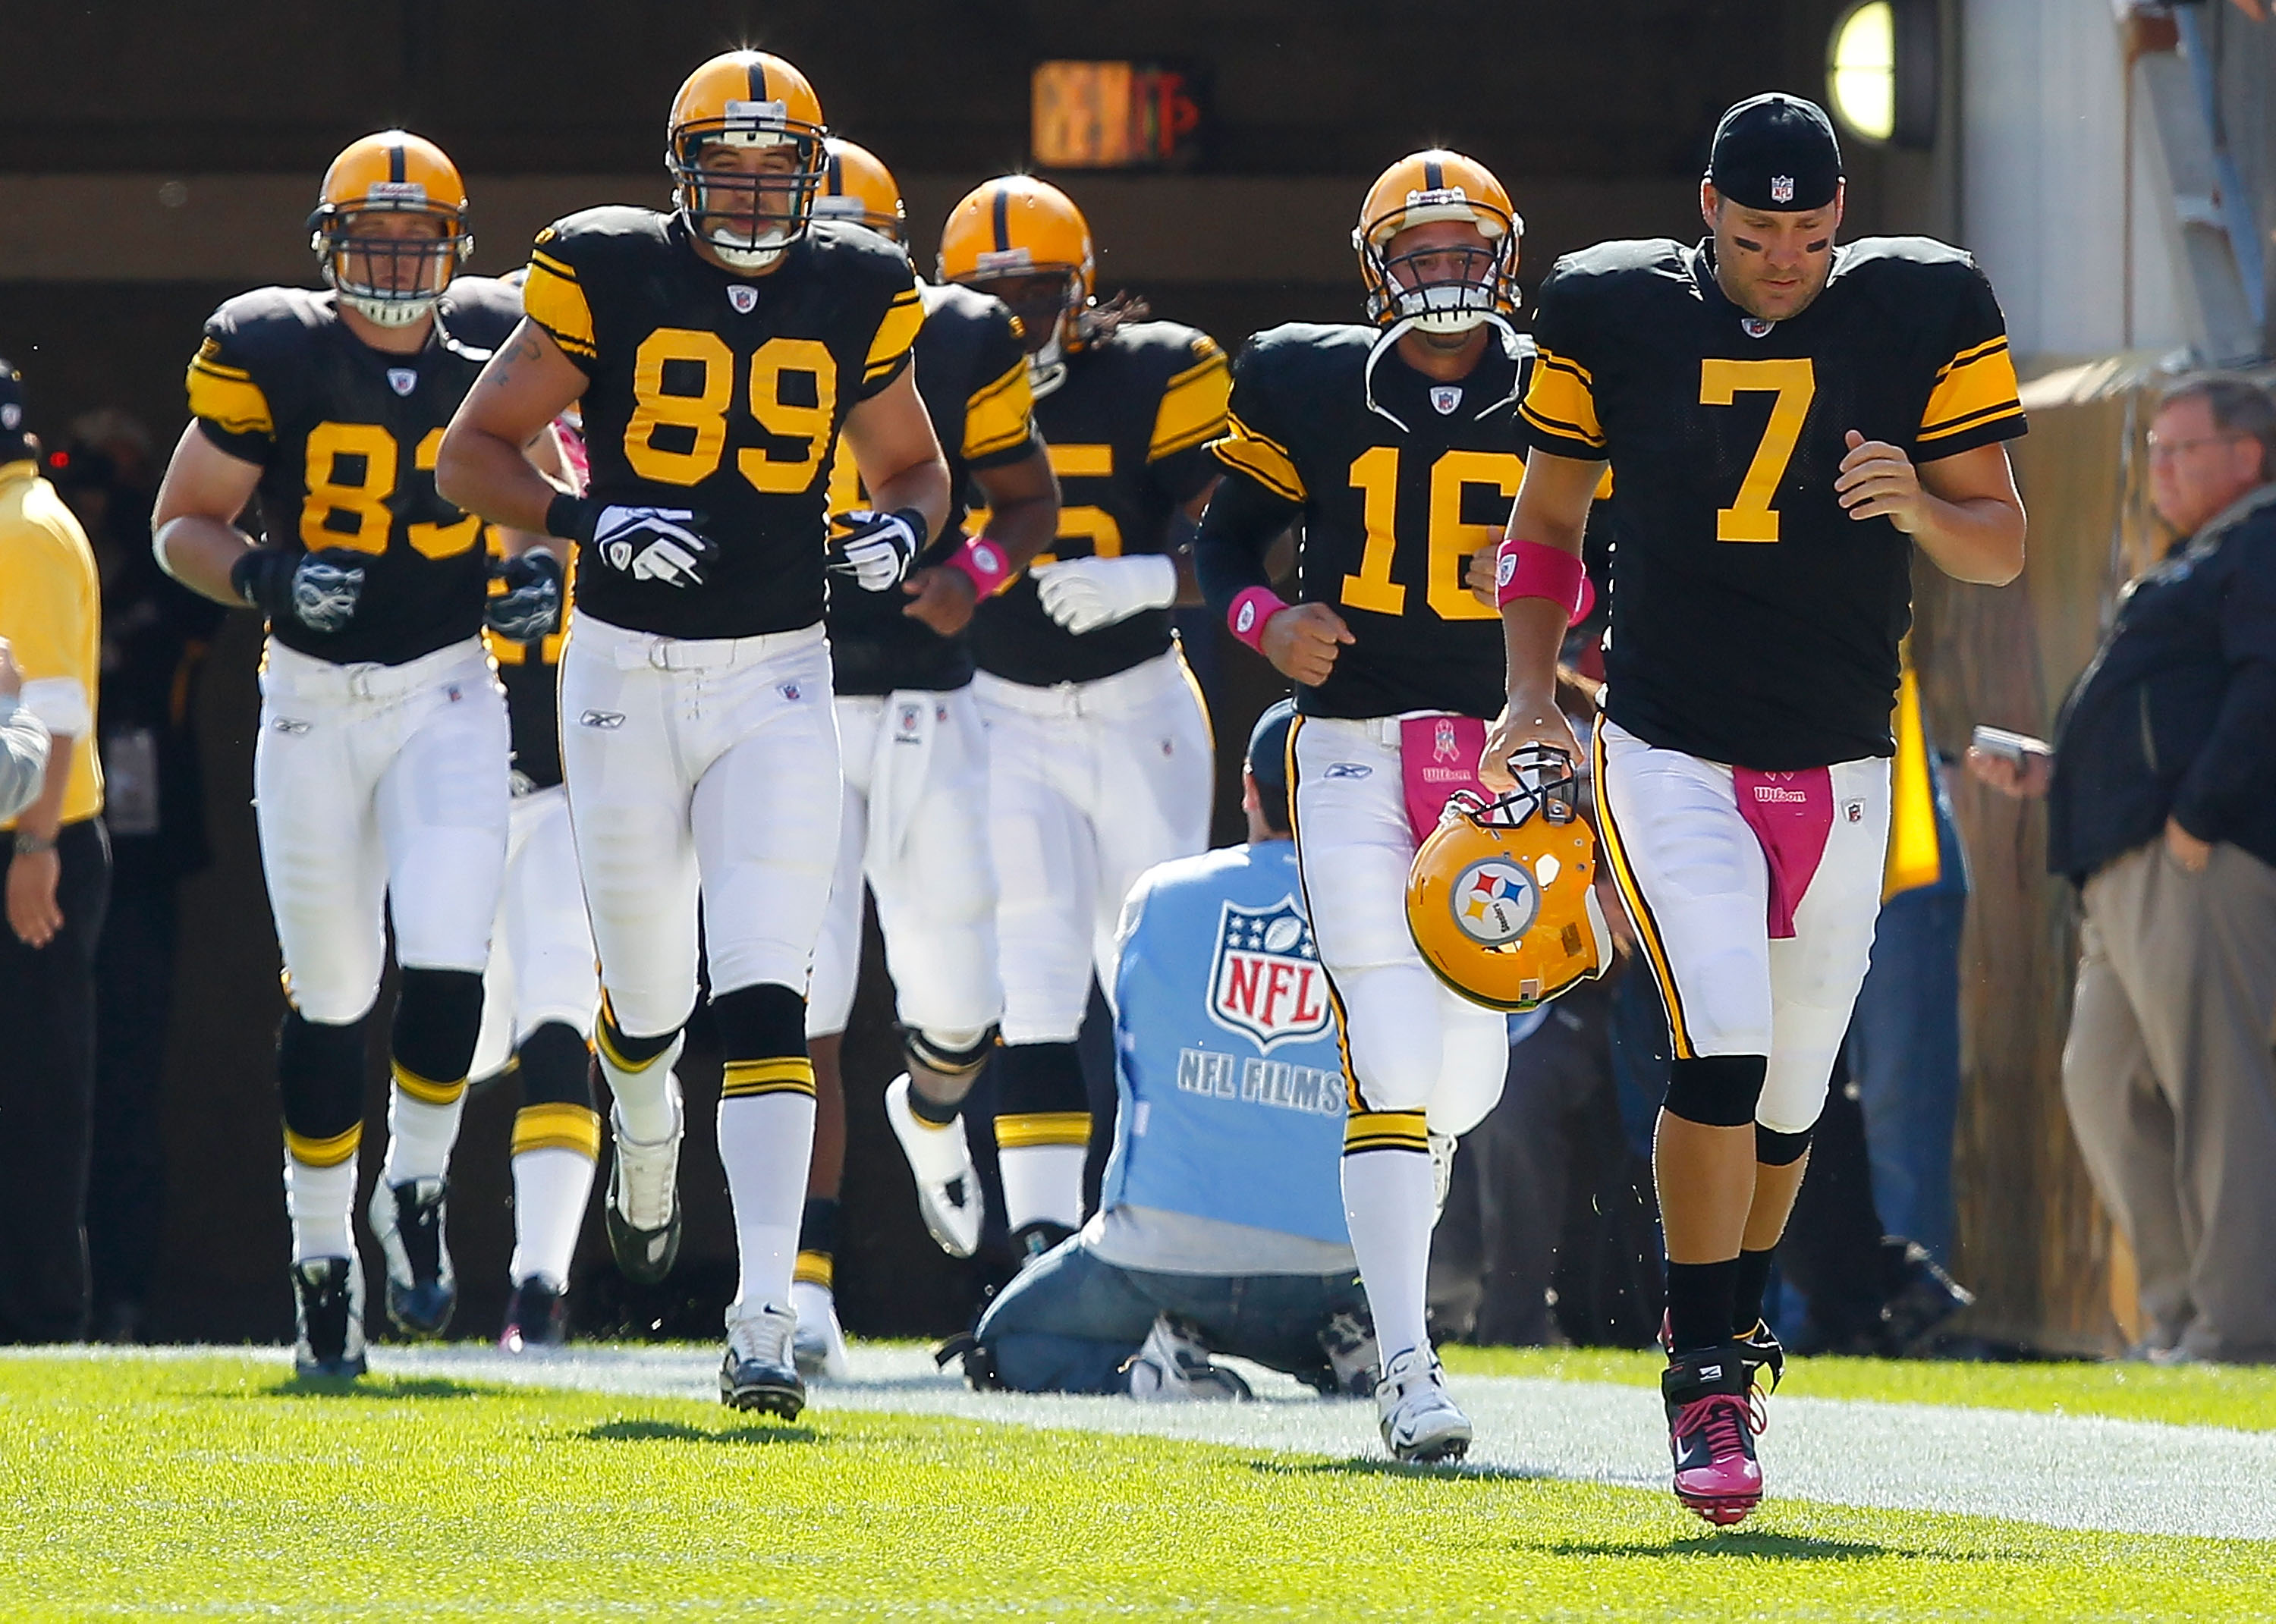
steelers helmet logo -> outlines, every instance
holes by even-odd
[[[1492,949],[1506,946],[1521,937],[1538,915],[1541,899],[1538,886],[1522,867],[1509,859],[1495,856],[1475,861],[1460,873],[1448,895],[1456,926],[1469,938]]]

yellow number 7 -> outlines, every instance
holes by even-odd
[[[1774,392],[1776,397],[1763,436],[1732,506],[1717,512],[1717,540],[1727,543],[1776,543],[1780,539],[1779,513],[1771,505],[1796,446],[1814,396],[1814,368],[1809,358],[1747,360],[1711,358],[1702,360],[1701,405],[1728,406],[1740,393]]]

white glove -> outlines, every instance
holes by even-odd
[[[900,582],[925,541],[923,516],[911,509],[885,513],[856,509],[834,517],[829,568],[838,573],[853,575],[861,590],[884,592]]]
[[[1148,554],[1071,559],[1033,569],[1043,608],[1058,625],[1076,634],[1086,634],[1150,609],[1167,609],[1177,598],[1178,577],[1174,560],[1165,555]]]
[[[603,508],[596,522],[593,539],[597,558],[607,567],[641,581],[660,581],[678,588],[703,585],[703,568],[719,556],[719,545],[692,527],[702,522],[701,516],[690,510],[612,505]]]

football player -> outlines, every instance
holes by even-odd
[[[153,514],[156,555],[178,581],[217,601],[259,609],[269,621],[254,778],[260,841],[289,1001],[277,1044],[298,1330],[296,1364],[305,1374],[353,1375],[363,1370],[362,1283],[350,1216],[356,1181],[367,1023],[379,990],[391,921],[402,977],[392,1023],[390,1142],[368,1217],[386,1256],[389,1316],[408,1333],[437,1334],[451,1319],[457,1288],[444,1232],[448,1167],[481,1017],[482,980],[504,864],[508,811],[507,717],[481,638],[490,563],[482,521],[438,495],[432,476],[445,421],[520,314],[519,298],[498,282],[453,275],[472,247],[465,185],[444,152],[422,138],[392,130],[354,141],[331,163],[309,227],[329,292],[269,287],[231,298],[212,315],[187,376],[191,422],[176,448]],[[264,535],[258,543],[235,522],[257,493]]]
[[[960,201],[943,227],[938,277],[998,295],[1021,321],[1040,427],[1063,493],[1056,542],[1003,591],[982,603],[970,634],[979,670],[972,689],[989,732],[990,821],[1001,897],[998,917],[1005,990],[998,1139],[1007,1223],[1023,1256],[1039,1256],[1078,1226],[1090,1115],[1075,1043],[1094,974],[1111,987],[1119,911],[1133,881],[1150,866],[1204,849],[1214,773],[1207,710],[1177,647],[1168,612],[1180,594],[1176,553],[1216,474],[1204,446],[1222,430],[1229,380],[1225,354],[1206,334],[1175,323],[1137,320],[1142,306],[1095,303],[1093,241],[1081,210],[1057,187],[1027,176],[987,181]]]
[[[1534,330],[1541,351],[1522,407],[1532,452],[1499,561],[1509,686],[1485,760],[1489,785],[1518,747],[1574,745],[1551,700],[1554,661],[1592,489],[1608,459],[1618,470],[1621,509],[1605,717],[1594,742],[1600,828],[1670,1020],[1673,1060],[1654,1152],[1667,1251],[1669,1362],[1663,1382],[1679,1498],[1711,1522],[1736,1522],[1760,1501],[1754,1373],[1776,1379],[1782,1355],[1759,1316],[1764,1288],[1869,956],[1880,897],[1889,812],[1889,759],[1914,549],[1955,579],[1999,584],[2021,571],[2025,523],[2003,443],[2025,429],[1999,303],[1969,255],[1925,239],[1868,239],[1836,247],[1844,194],[1840,152],[1827,117],[1811,102],[1774,93],[1737,104],[1720,121],[1700,201],[1710,235],[1694,247],[1666,239],[1607,243],[1560,261],[1543,287]]]
[[[996,953],[994,868],[988,850],[986,750],[969,690],[974,667],[965,631],[976,604],[1051,540],[1058,520],[1057,487],[1033,421],[1029,382],[1018,326],[1002,303],[965,287],[939,284],[923,288],[925,319],[913,353],[919,387],[951,473],[952,508],[942,535],[897,594],[836,593],[828,615],[846,790],[837,867],[809,996],[808,1028],[817,1091],[816,1143],[793,1286],[800,1369],[842,1376],[846,1354],[831,1292],[846,1139],[839,1054],[859,977],[864,883],[875,896],[908,1066],[887,1089],[887,1116],[909,1161],[926,1226],[950,1256],[970,1256],[979,1242],[983,1205],[960,1114],[963,1101],[993,1046],[1003,1003]],[[891,172],[867,149],[833,137],[818,216],[854,220],[899,242],[907,212]],[[852,458],[834,464],[831,506],[840,512],[863,505]],[[984,532],[962,535],[967,490],[975,488],[989,511]]]
[[[1401,158],[1369,189],[1354,233],[1369,325],[1286,324],[1253,337],[1236,364],[1228,429],[1212,449],[1227,472],[1202,521],[1195,555],[1202,589],[1237,637],[1263,654],[1297,687],[1289,780],[1300,871],[1339,1026],[1350,1099],[1342,1171],[1345,1207],[1384,1362],[1377,1394],[1385,1445],[1400,1461],[1450,1461],[1466,1453],[1472,1427],[1448,1393],[1425,1328],[1425,1276],[1437,1199],[1433,1163],[1498,1100],[1508,1057],[1505,1016],[1443,989],[1415,948],[1406,921],[1407,877],[1415,852],[1456,789],[1475,786],[1476,754],[1500,699],[1501,649],[1494,611],[1464,585],[1466,555],[1492,548],[1523,471],[1515,413],[1529,356],[1510,324],[1522,225],[1497,178],[1472,158],[1435,148]],[[1291,521],[1301,521],[1298,603],[1280,600],[1266,576],[1265,550]]]
[[[805,1401],[793,1353],[792,1273],[816,1112],[804,996],[838,847],[841,779],[823,617],[829,571],[843,591],[893,593],[946,516],[948,477],[908,361],[923,316],[919,287],[901,250],[863,228],[814,219],[827,165],[822,107],[804,76],[782,58],[742,49],[705,62],[679,87],[668,123],[673,211],[598,208],[560,220],[538,236],[524,292],[527,318],[459,410],[442,445],[442,487],[481,513],[575,542],[577,599],[559,668],[563,766],[603,988],[594,1040],[611,1094],[615,1157],[604,1216],[620,1270],[635,1280],[660,1279],[676,1256],[681,1226],[676,1175],[683,1114],[671,1069],[698,990],[698,909],[725,1066],[717,1129],[737,1226],[740,1269],[719,1382],[723,1402],[794,1417]],[[580,397],[592,482],[583,497],[561,494],[521,458],[520,447]],[[841,429],[875,505],[828,523],[828,474]]]
[[[568,1274],[598,1155],[599,1122],[590,1076],[590,1036],[598,990],[592,939],[579,882],[560,764],[557,681],[565,581],[535,603],[494,603],[485,638],[506,694],[512,748],[512,808],[505,873],[485,980],[482,1027],[471,1073],[478,1081],[512,1069],[522,1090],[510,1142],[515,1245],[508,1264],[512,1294],[498,1345],[509,1353],[558,1345],[566,1339]],[[565,414],[535,442],[530,460],[569,490],[585,488],[584,454],[573,413]],[[501,599],[515,589],[502,581],[493,593]]]

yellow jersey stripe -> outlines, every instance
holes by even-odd
[[[1586,369],[1544,351],[1539,354],[1521,409],[1527,420],[1546,431],[1578,440],[1597,450],[1606,444],[1594,404],[1592,382]]]
[[[339,1135],[321,1138],[313,1138],[297,1134],[288,1127],[284,1130],[288,1156],[305,1165],[322,1168],[343,1165],[357,1154],[362,1128],[359,1122]]]
[[[553,275],[573,282],[579,280],[578,274],[573,266],[539,249],[534,249],[531,257],[533,265],[542,266]]]
[[[1961,351],[1938,372],[1936,378],[1939,381],[1953,371],[1988,353],[2008,347],[2008,338],[2003,334]]]
[[[1202,338],[1195,347],[1207,351],[1202,360],[1171,379],[1165,387],[1149,443],[1148,461],[1157,461],[1213,439],[1224,432],[1232,387],[1229,363],[1213,341]]]
[[[586,298],[573,274],[540,254],[533,255],[523,292],[524,313],[570,354],[590,359],[596,355],[593,320]]]
[[[1938,379],[1924,411],[1918,437],[1923,440],[1945,436],[1986,420],[2022,410],[2012,357],[2003,339],[1993,348],[1981,348],[1969,358],[1956,360]]]
[[[975,391],[967,400],[961,454],[967,462],[1022,444],[1033,433],[1033,398],[1027,362],[1022,356],[1001,376]]]
[[[1089,1112],[1059,1112],[1015,1115],[998,1115],[994,1123],[999,1150],[1050,1146],[1088,1146],[1092,1121]]]
[[[516,1114],[512,1132],[511,1155],[542,1149],[570,1150],[589,1159],[597,1159],[600,1140],[600,1118],[591,1108],[568,1103],[547,1103],[523,1106]]]
[[[255,434],[273,437],[275,431],[271,409],[263,391],[246,373],[213,363],[202,353],[191,362],[186,379],[189,409],[193,416],[210,421],[224,432],[234,435]]]
[[[426,1104],[446,1106],[456,1103],[463,1095],[467,1086],[466,1078],[448,1081],[428,1079],[410,1071],[399,1063],[393,1063],[391,1068],[394,1085],[404,1093]]]
[[[874,382],[891,373],[907,354],[923,324],[923,310],[921,298],[914,284],[907,291],[895,297],[876,330],[864,361],[863,382]]]
[[[1210,443],[1212,453],[1226,466],[1247,474],[1277,495],[1292,502],[1303,503],[1307,493],[1301,476],[1285,449],[1269,437],[1256,433],[1235,414],[1228,414],[1226,435]]]

